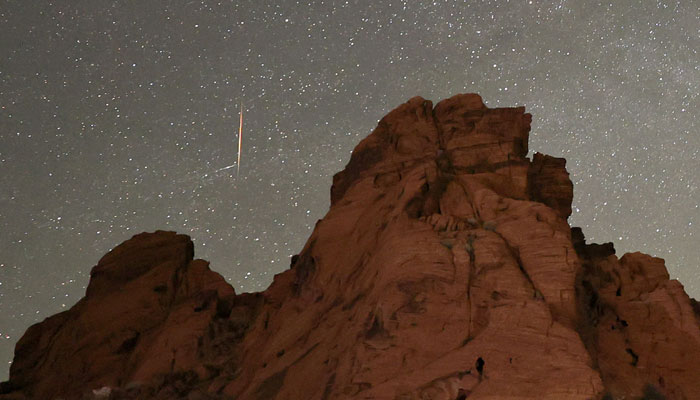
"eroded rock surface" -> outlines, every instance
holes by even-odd
[[[188,236],[160,231],[152,234],[140,234],[120,245],[104,256],[91,272],[91,279],[85,297],[69,310],[51,317],[29,328],[17,345],[8,383],[3,384],[4,391],[15,391],[9,398],[52,399],[57,398],[81,398],[82,394],[105,388],[119,387],[128,388],[133,393],[145,393],[139,389],[149,384],[157,388],[165,383],[178,380],[189,374],[206,378],[210,372],[202,352],[213,347],[212,342],[233,336],[230,329],[217,338],[211,331],[233,323],[227,318],[234,303],[241,303],[241,299],[219,274],[210,270],[206,261],[193,259],[193,244]],[[227,343],[229,348],[236,343]]]
[[[537,154],[527,159],[531,116],[521,108],[488,109],[477,94],[464,94],[434,104],[417,96],[382,118],[376,130],[357,146],[345,170],[334,176],[329,213],[318,223],[302,251],[263,293],[238,295],[201,260],[192,260],[192,245],[186,237],[164,232],[139,235],[113,250],[94,269],[86,297],[71,309],[30,328],[18,345],[9,383],[4,384],[5,399],[35,396],[73,398],[108,394],[109,398],[266,399],[613,399],[664,396],[668,399],[700,399],[700,326],[697,303],[688,298],[679,282],[669,279],[662,260],[634,252],[617,259],[612,245],[587,245],[580,230],[568,227],[573,191],[563,159]]]

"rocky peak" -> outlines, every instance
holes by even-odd
[[[568,226],[573,191],[563,159],[538,154],[527,158],[531,116],[521,108],[486,108],[478,95],[465,93],[436,104],[416,96],[384,117],[375,130],[356,147],[346,168],[333,177],[330,208],[288,270],[277,275],[268,289],[261,293],[237,295],[203,260],[193,260],[189,238],[165,232],[138,235],[112,251],[94,268],[86,297],[70,310],[31,327],[19,343],[9,382],[3,385],[1,399],[95,396],[107,394],[112,399],[445,399],[542,399],[699,398],[700,324],[693,304],[677,281],[669,279],[662,260],[638,253],[616,256],[612,245],[587,245],[580,229]]]
[[[485,107],[480,96],[476,94],[463,94],[443,101],[433,108],[432,102],[419,97],[414,97],[381,119],[376,129],[356,147],[346,168],[334,176],[331,192],[331,205],[340,200],[351,185],[363,176],[375,175],[381,184],[392,183],[392,177],[400,170],[413,164],[431,160],[439,171],[450,174],[494,170],[506,165],[515,165],[526,162],[527,146],[531,115],[524,113],[524,107],[491,109]]]
[[[142,233],[116,247],[101,259],[91,272],[91,279],[84,298],[69,310],[53,316],[29,328],[16,347],[14,360],[10,370],[10,381],[2,386],[4,391],[21,390],[28,398],[49,399],[56,397],[77,398],[93,389],[123,386],[130,382],[145,382],[163,378],[165,373],[183,370],[203,371],[206,367],[199,363],[199,342],[206,338],[206,329],[217,319],[218,304],[223,301],[230,301],[236,297],[233,288],[217,273],[211,271],[206,261],[193,259],[193,244],[189,237],[171,232],[158,231],[154,233]]]

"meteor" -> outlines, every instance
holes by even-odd
[[[200,179],[203,179],[208,177],[221,171],[227,170],[232,168],[237,165],[234,164],[232,165],[226,166],[218,169],[212,172],[204,174]]]
[[[213,171],[214,172],[205,173],[200,179],[208,178],[210,176],[218,173],[232,168],[235,166],[237,169],[237,177],[239,176],[240,172],[241,153],[242,147],[242,138],[243,116],[243,106],[241,102],[240,114],[240,118],[238,136],[238,146],[237,163],[220,168]]]
[[[237,175],[238,177],[240,171],[241,153],[242,138],[243,116],[243,106],[241,101],[240,116],[239,130],[238,139],[238,148],[237,169]]]

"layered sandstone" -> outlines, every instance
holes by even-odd
[[[115,398],[260,399],[543,399],[700,398],[700,323],[697,304],[686,296],[680,283],[669,278],[662,260],[638,253],[616,257],[612,245],[587,245],[580,230],[568,226],[573,190],[563,159],[537,154],[527,159],[531,116],[521,108],[487,109],[478,95],[465,94],[434,104],[417,96],[384,117],[375,130],[357,146],[345,170],[334,176],[329,213],[319,222],[300,254],[293,257],[290,269],[278,275],[263,293],[237,295],[204,261],[192,260],[191,242],[184,236],[162,232],[138,235],[110,252],[93,270],[86,297],[70,310],[31,327],[18,345],[9,383],[3,384],[4,399],[98,396]]]
[[[82,393],[105,387],[138,386],[146,382],[156,382],[168,379],[168,375],[189,371],[202,376],[208,374],[207,365],[201,362],[201,344],[208,339],[207,333],[218,319],[217,303],[237,301],[234,290],[219,274],[211,271],[206,261],[193,259],[193,244],[188,236],[160,231],[152,234],[139,234],[112,250],[93,269],[85,297],[69,310],[53,316],[29,328],[17,344],[9,382],[3,384],[4,391],[20,391],[7,398],[23,398],[20,394],[32,399],[80,398]]]

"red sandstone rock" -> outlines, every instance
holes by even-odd
[[[86,296],[70,309],[31,327],[17,344],[15,358],[10,371],[10,387],[20,389],[28,398],[49,399],[54,397],[77,398],[84,392],[105,387],[116,387],[141,382],[149,382],[176,371],[192,371],[203,376],[205,367],[198,358],[199,344],[216,314],[218,301],[235,296],[233,289],[218,273],[210,271],[206,261],[193,260],[193,244],[187,236],[160,231],[152,234],[140,234],[112,250],[93,268]]]
[[[30,328],[20,342],[3,399],[39,396],[77,398],[83,393],[111,393],[111,398],[266,399],[613,399],[657,395],[670,399],[700,399],[700,324],[697,307],[676,280],[670,281],[662,260],[636,253],[617,258],[611,245],[586,245],[580,229],[571,229],[565,220],[571,213],[572,186],[563,159],[536,154],[531,162],[526,156],[531,117],[523,108],[488,109],[477,94],[458,95],[434,105],[417,96],[384,117],[375,131],[357,146],[346,169],[334,176],[330,208],[288,270],[278,275],[264,293],[236,295],[220,276],[194,257],[187,237],[162,232],[139,235],[113,250],[95,267],[87,294],[75,307]]]
[[[698,363],[700,359],[700,331],[698,327],[700,321],[693,309],[692,303],[678,280],[670,280],[662,259],[656,258],[640,253],[626,254],[618,260],[610,245],[606,253],[599,250],[588,251],[592,246],[585,246],[579,232],[577,246],[583,262],[578,285],[582,318],[579,331],[591,354],[608,391],[616,398],[632,394],[639,396],[645,390],[654,390],[664,394],[669,399],[691,399],[700,398],[700,371]]]

